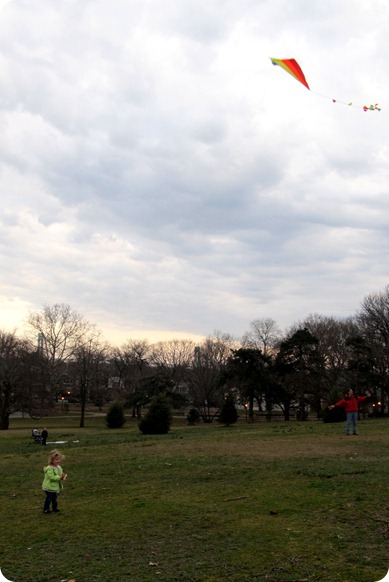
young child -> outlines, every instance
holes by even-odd
[[[58,450],[51,450],[48,460],[48,465],[44,469],[44,479],[42,484],[42,488],[46,494],[44,505],[43,512],[47,514],[51,513],[50,507],[52,507],[52,511],[56,513],[59,511],[57,504],[57,495],[62,490],[63,484],[63,480],[67,479],[67,474],[63,472],[63,470],[60,464],[64,457]]]

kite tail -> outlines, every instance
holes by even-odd
[[[311,91],[321,97],[325,99],[330,100],[334,103],[338,103],[352,107],[356,107],[357,108],[362,109],[366,112],[367,111],[381,111],[381,108],[378,103],[372,104],[368,106],[366,105],[357,105],[352,103],[354,102],[346,102],[326,96],[315,91]]]

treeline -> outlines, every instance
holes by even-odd
[[[237,402],[246,407],[248,420],[253,420],[255,405],[269,416],[276,406],[288,420],[293,409],[298,419],[305,420],[309,413],[321,416],[328,403],[334,402],[350,388],[359,393],[372,391],[376,413],[383,416],[387,412],[389,388],[389,285],[383,291],[370,294],[363,299],[359,313],[344,319],[313,314],[283,332],[272,318],[252,320],[247,332],[239,339],[227,333],[216,332],[197,345],[191,340],[174,340],[151,343],[146,340],[130,339],[118,348],[108,344],[95,326],[66,304],[46,305],[42,311],[30,314],[27,322],[29,331],[23,338],[14,333],[0,331],[0,430],[8,429],[10,415],[18,410],[37,418],[50,413],[58,396],[69,394],[80,401],[80,427],[84,427],[86,404],[91,401],[100,406],[109,401],[120,401],[139,418],[142,410],[156,394],[166,394],[176,408],[185,405],[194,408],[205,422],[211,422],[218,413],[226,394],[232,394]]]

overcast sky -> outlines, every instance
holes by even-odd
[[[44,304],[66,303],[104,331],[108,340],[119,344],[127,338],[163,339],[209,335],[218,330],[241,336],[255,319],[272,318],[283,329],[313,313],[338,317],[354,315],[366,294],[381,291],[389,282],[389,123],[389,2],[383,0],[13,0],[0,2],[0,265],[0,329],[20,329],[29,312],[40,311]],[[272,62],[268,58],[296,58],[305,73],[311,92]],[[363,111],[362,107],[377,103],[383,111]]]

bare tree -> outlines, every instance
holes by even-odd
[[[192,340],[182,340],[176,339],[168,341],[162,341],[152,345],[150,355],[150,364],[157,370],[163,373],[173,381],[178,386],[180,382],[185,382],[187,377],[187,373],[192,363],[195,345]]]
[[[151,373],[149,362],[151,350],[150,343],[146,340],[130,339],[121,346],[112,350],[112,362],[118,379],[119,389],[123,391],[126,401],[132,403],[133,409],[133,416],[140,416],[140,404],[134,401],[134,395],[137,390],[137,386],[142,379]]]
[[[14,333],[9,333],[2,331],[0,333],[0,430],[6,430],[9,426],[9,417],[11,413],[15,411],[14,407],[16,403],[15,394],[15,385],[18,381],[18,341]]]
[[[232,353],[232,350],[237,347],[237,342],[235,338],[229,334],[219,332],[215,332],[213,336],[206,338],[203,343],[195,347],[193,362],[190,372],[188,384],[190,400],[195,406],[204,422],[211,422],[218,413],[223,401],[224,391],[221,381],[222,373]]]
[[[0,331],[0,430],[6,430],[9,426],[9,418],[12,413],[18,411],[25,412],[32,416],[39,416],[47,406],[45,384],[42,380],[40,358],[27,339],[18,338],[15,333]]]
[[[65,371],[65,364],[73,358],[77,349],[89,341],[89,333],[96,327],[66,304],[56,304],[52,306],[45,305],[41,312],[30,313],[27,322],[36,334],[38,345],[38,351],[46,363],[46,367],[47,375],[51,389],[61,386],[61,379]]]
[[[357,319],[362,333],[368,345],[370,346],[375,363],[375,370],[377,383],[381,391],[381,413],[383,414],[385,410],[385,403],[388,398],[389,390],[389,284],[381,292],[373,293],[366,296],[362,302],[361,309],[357,315]]]
[[[109,350],[109,346],[101,337],[101,332],[94,330],[89,333],[89,340],[85,341],[86,336],[83,337],[82,342],[78,348],[76,348],[72,358],[73,362],[72,368],[78,388],[81,404],[80,428],[85,427],[85,414],[87,399],[94,394],[95,400],[99,400],[101,406],[101,393],[107,390],[108,384],[109,366],[108,362]]]
[[[361,309],[358,314],[358,320],[365,330],[373,332],[378,340],[387,348],[389,347],[389,285],[387,285],[383,291],[370,294],[363,299]]]
[[[213,358],[219,366],[225,366],[233,350],[240,348],[240,343],[238,339],[234,336],[226,332],[222,332],[216,329],[212,335],[208,336],[204,342],[204,347],[206,346],[210,349]]]
[[[323,374],[318,382],[314,406],[319,410],[321,398],[325,397],[330,402],[334,401],[341,393],[348,389],[348,376],[347,371],[350,354],[349,344],[350,338],[357,336],[359,332],[359,328],[356,319],[352,317],[340,319],[334,317],[324,316],[316,313],[310,315],[301,322],[295,325],[293,331],[306,328],[318,341],[317,351],[324,363]]]
[[[269,318],[265,318],[261,319],[256,319],[250,323],[250,330],[245,333],[242,339],[243,348],[259,349],[265,357],[274,353],[275,348],[280,341],[282,336],[281,330],[273,319]]]

